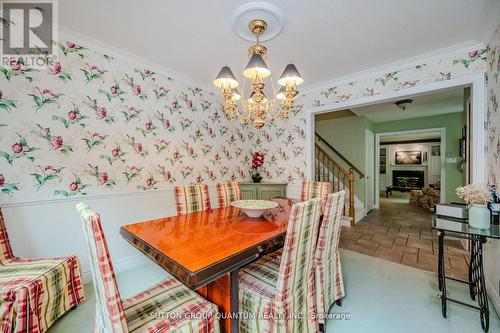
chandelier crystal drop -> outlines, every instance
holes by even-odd
[[[302,78],[294,64],[288,64],[277,82],[281,89],[276,92],[272,78],[272,73],[264,59],[267,53],[267,48],[259,43],[259,36],[266,32],[267,24],[262,20],[252,20],[249,24],[249,29],[256,37],[256,43],[249,48],[249,61],[242,73],[244,77],[243,86],[240,93],[237,88],[239,84],[230,68],[226,66],[222,67],[213,84],[221,90],[221,96],[224,102],[223,107],[228,119],[238,119],[245,124],[251,122],[255,128],[259,129],[263,127],[267,121],[273,123],[280,118],[288,120],[288,115],[294,104],[294,99],[298,96],[297,86],[303,83]],[[268,87],[266,96],[266,82],[270,82],[270,88]],[[243,112],[238,111],[238,101],[241,106]],[[250,90],[248,97],[245,97],[245,90]]]

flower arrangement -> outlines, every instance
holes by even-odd
[[[486,186],[480,185],[470,184],[456,189],[456,193],[458,197],[462,199],[469,205],[486,205],[491,200],[490,192]]]
[[[251,170],[252,168],[251,175],[252,179],[255,183],[259,183],[262,179],[262,177],[260,174],[260,169],[264,163],[264,154],[260,152],[254,152],[252,155]]]

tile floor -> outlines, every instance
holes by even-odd
[[[436,233],[431,227],[430,212],[418,207],[411,206],[403,201],[381,200],[380,205],[380,210],[374,210],[354,227],[343,227],[341,235],[340,247],[346,249],[371,256],[433,272],[437,272],[438,238]],[[468,266],[469,256],[459,241],[453,240],[447,240],[445,250],[447,275],[463,279],[468,278]]]

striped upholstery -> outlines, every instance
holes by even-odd
[[[320,198],[322,206],[321,207],[323,213],[325,207],[328,196],[332,191],[331,187],[331,183],[327,182],[315,182],[305,181],[302,183],[301,194],[301,200],[303,201],[310,200],[316,198]]]
[[[218,183],[217,185],[218,203],[219,207],[223,207],[227,206],[234,201],[241,200],[242,197],[240,187],[240,182],[226,182],[224,183]]]
[[[317,308],[319,314],[327,313],[330,307],[335,301],[344,297],[345,295],[338,248],[340,236],[342,212],[343,212],[346,190],[329,195],[325,211],[321,225],[319,235],[315,256],[315,272],[317,296]]]
[[[13,254],[13,253],[7,232],[5,225],[2,211],[0,210],[0,264],[6,264],[16,259]]]
[[[175,191],[177,214],[180,215],[187,214],[193,212],[210,210],[211,208],[209,194],[207,185],[190,185],[188,186],[176,186]]]
[[[320,205],[319,198],[293,205],[291,210],[284,248],[281,256],[275,253],[265,256],[244,268],[240,273],[240,311],[243,312],[243,317],[240,321],[240,332],[244,333],[265,332],[307,333],[318,332],[318,322],[312,315],[316,310],[316,302],[314,272],[314,255],[319,229]],[[303,315],[305,319],[297,319],[292,316]]]
[[[128,299],[121,299],[109,253],[99,216],[83,203],[78,203],[77,208],[81,217],[91,268],[96,296],[96,306],[94,332],[98,333],[157,332],[196,333],[219,332],[219,326],[217,316],[217,307],[200,297],[194,292],[185,287],[178,281],[171,277],[148,289]]]
[[[81,280],[78,260],[75,256],[47,259],[27,259],[15,257],[12,252],[2,214],[0,209],[0,307],[1,323],[0,332],[33,333],[44,333],[60,317],[70,309],[81,303],[84,299],[83,288]]]

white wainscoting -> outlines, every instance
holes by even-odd
[[[75,201],[68,200],[12,205],[3,208],[3,212],[10,239],[15,255],[22,257],[57,257],[71,255],[75,255],[79,258],[84,281],[89,282],[91,278],[88,259],[84,245],[81,224],[75,205],[79,201],[83,201],[101,215],[102,223],[116,273],[139,266],[149,260],[120,236],[119,229],[123,225],[145,220],[176,215],[173,187],[169,189],[104,197],[90,197]],[[300,197],[300,185],[289,185],[287,189],[287,197],[296,198]],[[217,207],[216,187],[212,184],[209,188],[212,206]]]

